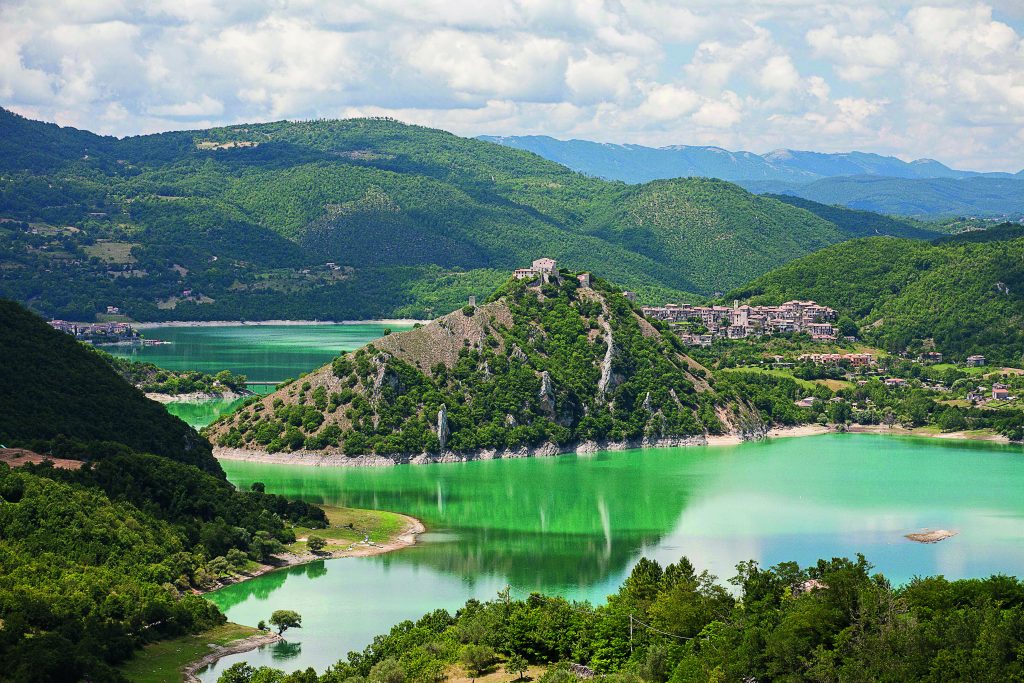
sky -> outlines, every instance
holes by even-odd
[[[0,104],[26,116],[118,136],[259,121],[384,115],[469,136],[539,134],[620,143],[714,145],[763,153],[777,148],[877,152],[910,160],[927,156],[966,170],[1017,171],[1024,167],[1024,0],[961,1],[829,0],[381,0],[47,0],[0,0]]]

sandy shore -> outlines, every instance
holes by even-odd
[[[347,325],[370,324],[397,325],[413,325],[417,323],[426,324],[431,321],[412,319],[382,319],[378,320],[337,321],[329,320],[279,320],[245,321],[238,320],[230,321],[175,321],[153,322],[136,322],[130,323],[133,327],[140,330],[173,327],[211,327],[234,326],[289,326],[312,325]]]
[[[867,433],[900,436],[910,436],[952,440],[982,441],[1009,444],[1013,443],[1007,437],[995,433],[963,431],[951,432],[936,432],[923,429],[908,429],[898,426],[888,427],[884,425],[863,425],[855,424],[847,426],[847,431],[853,433]]]

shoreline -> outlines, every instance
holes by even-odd
[[[790,427],[773,427],[761,435],[755,436],[736,434],[678,437],[601,443],[587,442],[564,446],[548,443],[539,446],[497,450],[491,449],[461,453],[447,452],[443,454],[399,454],[391,456],[372,454],[347,456],[340,452],[300,451],[285,453],[274,453],[236,448],[214,447],[213,454],[218,460],[224,460],[318,467],[388,467],[408,464],[416,465],[534,457],[547,457],[570,454],[587,455],[596,453],[655,448],[673,448],[697,446],[737,446],[749,441],[816,436],[832,433],[859,433],[953,440],[978,441],[1010,445],[1014,443],[1004,436],[996,434],[982,434],[962,431],[944,433],[920,432],[899,427],[888,428],[882,425],[849,425],[840,430],[831,425],[806,424]]]
[[[236,579],[219,585],[209,590],[195,591],[196,595],[204,595],[228,586],[243,583],[277,570],[303,565],[320,560],[341,559],[351,557],[369,557],[399,550],[415,545],[420,534],[425,533],[426,528],[419,519],[400,513],[392,513],[399,515],[406,523],[405,528],[389,542],[382,544],[373,543],[368,540],[353,542],[338,550],[318,553],[307,552],[302,554],[283,553],[274,557],[282,561],[274,565],[262,564],[255,571],[241,575]],[[225,656],[247,652],[284,639],[279,635],[271,632],[252,636],[215,649],[202,657],[186,665],[182,670],[185,683],[202,683],[196,674],[201,670],[215,663]],[[328,544],[342,547],[345,543],[333,543],[329,539]]]
[[[348,325],[371,324],[396,325],[413,325],[417,323],[425,324],[431,321],[412,319],[379,319],[377,320],[344,320],[340,321],[328,320],[272,320],[250,321],[237,320],[231,321],[222,320],[218,321],[171,321],[149,322],[134,322],[128,323],[137,330],[166,328],[169,327],[212,327],[235,326],[291,326],[314,325]]]
[[[274,633],[261,633],[216,648],[199,659],[185,665],[181,670],[185,683],[201,683],[201,679],[196,675],[199,671],[215,663],[220,659],[229,655],[242,653],[257,649],[265,645],[284,640],[282,636]]]
[[[967,431],[943,432],[920,431],[897,426],[889,427],[882,425],[869,425],[851,424],[845,430],[850,433],[876,434],[894,436],[905,436],[951,440],[977,441],[1010,445],[1015,443],[1005,436],[994,433],[982,433]]]
[[[232,401],[254,395],[254,392],[248,392],[244,394],[229,392],[214,393],[194,392],[183,394],[166,394],[155,392],[149,392],[145,393],[146,398],[162,404],[183,403],[201,403],[216,400],[228,400]]]
[[[599,443],[591,441],[564,446],[548,443],[539,446],[497,450],[489,449],[461,453],[447,452],[440,454],[399,454],[391,456],[370,454],[349,457],[341,453],[325,453],[317,451],[299,451],[288,453],[271,453],[235,448],[215,447],[213,453],[216,459],[310,466],[363,467],[387,467],[408,464],[416,465],[536,457],[548,457],[567,454],[588,455],[597,453],[656,448],[676,448],[698,446],[734,446],[753,440],[821,435],[835,430],[819,425],[802,425],[794,427],[776,427],[755,438],[739,434],[710,435],[631,440]]]
[[[410,547],[416,544],[418,536],[426,531],[425,525],[417,518],[401,513],[394,512],[403,519],[406,525],[398,535],[386,543],[380,544],[367,541],[358,541],[347,544],[328,541],[328,548],[335,545],[338,549],[325,551],[320,553],[307,552],[300,554],[286,552],[273,556],[280,561],[274,564],[262,564],[253,571],[240,575],[237,579],[222,583],[207,590],[195,591],[201,596],[229,586],[242,583],[277,570],[303,565],[320,560],[341,559],[351,557],[370,557]]]

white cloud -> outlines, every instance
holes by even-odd
[[[181,103],[164,105],[152,106],[147,109],[148,113],[156,116],[177,117],[215,117],[223,113],[224,107],[222,102],[204,94],[200,99]],[[124,108],[120,106],[119,111],[124,112]],[[123,115],[117,117],[123,120]]]
[[[471,3],[446,0],[318,0],[229,2],[225,0],[51,0],[1,0],[0,11],[0,103],[34,117],[119,134],[268,119],[383,114],[468,135],[534,133],[648,144],[715,144],[764,151],[778,146],[830,150],[859,149],[1003,170],[1024,167],[1024,7],[1018,0],[687,0],[478,0]]]
[[[830,60],[841,78],[852,81],[862,81],[877,76],[894,67],[901,61],[902,50],[900,42],[895,36],[879,33],[867,35],[841,35],[835,26],[830,25],[808,31],[806,37],[816,56]]]

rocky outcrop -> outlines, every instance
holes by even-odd
[[[601,323],[605,333],[606,350],[601,367],[601,375],[598,384],[598,391],[600,396],[604,397],[610,390],[614,389],[616,384],[612,370],[612,363],[615,356],[615,350],[613,334],[610,323],[606,320],[602,320]]]
[[[391,357],[387,354],[381,353],[374,358],[374,362],[377,368],[372,387],[372,401],[380,401],[381,393],[384,387],[390,387],[393,391],[397,391],[399,384],[399,379],[396,373],[388,367],[387,362]]]
[[[551,377],[549,372],[545,370],[542,374],[541,379],[541,387],[539,393],[540,404],[543,410],[551,416],[555,415],[555,392]]]
[[[450,432],[446,405],[442,404],[439,409],[437,417],[437,434],[440,444],[440,450],[442,453],[446,450],[447,442]]]

